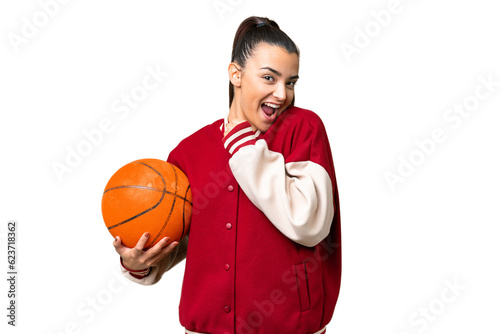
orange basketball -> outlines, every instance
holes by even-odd
[[[124,246],[131,248],[135,246],[142,235],[146,232],[151,233],[144,249],[149,248],[166,236],[170,238],[169,242],[179,241],[187,234],[190,224],[192,209],[192,197],[189,182],[185,174],[179,169],[173,165],[164,161],[156,159],[141,159],[130,163],[119,169],[111,178],[105,188],[102,200],[102,213],[104,221],[109,231],[115,237],[119,235]]]

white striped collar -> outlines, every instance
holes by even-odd
[[[229,122],[228,119],[228,115],[230,114],[226,114],[226,116],[224,118],[223,122],[220,127],[220,129],[223,135],[224,135],[226,127]],[[262,132],[261,131],[257,129],[254,133],[254,134],[256,138],[259,137]]]

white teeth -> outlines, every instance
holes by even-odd
[[[273,104],[269,103],[265,103],[263,104],[272,108],[276,109],[280,107],[280,105]]]

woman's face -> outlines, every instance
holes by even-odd
[[[289,54],[284,48],[264,43],[260,43],[253,51],[252,55],[247,61],[244,69],[241,69],[240,76],[239,85],[235,87],[235,98],[231,107],[230,118],[249,121],[253,128],[263,132],[267,131],[272,124],[283,111],[289,106],[294,96],[294,86],[298,79],[299,63],[298,55],[294,53]]]

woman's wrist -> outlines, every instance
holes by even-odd
[[[120,256],[120,261],[123,268],[129,272],[130,272],[131,275],[136,278],[142,278],[146,276],[150,273],[151,267],[145,268],[147,269],[142,269],[136,270],[127,268],[124,264],[123,261],[123,260]]]

